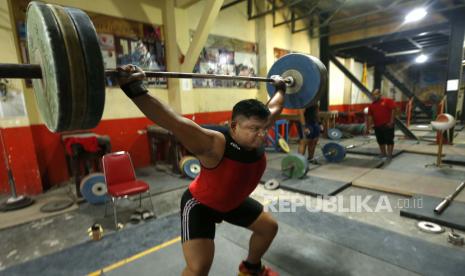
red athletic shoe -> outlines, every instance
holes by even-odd
[[[251,271],[246,268],[243,262],[242,261],[239,267],[239,271],[238,276],[279,276],[279,273],[275,271],[274,272],[271,268],[264,266],[263,265],[261,271],[257,272],[255,271]]]

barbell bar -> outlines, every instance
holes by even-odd
[[[98,36],[92,21],[86,13],[78,9],[32,1],[28,4],[26,15],[27,51],[30,64],[0,64],[0,78],[13,78],[32,79],[33,86],[39,112],[48,129],[53,132],[68,131],[95,128],[100,121],[103,113],[105,99],[105,81],[107,76],[116,77],[121,73],[115,69],[105,69]],[[271,76],[282,76],[287,86],[284,107],[292,109],[302,109],[315,103],[326,88],[327,80],[327,70],[320,60],[309,55],[292,53],[279,58],[271,67],[266,77],[221,75],[211,74],[173,72],[145,71],[146,77],[165,78],[213,79],[263,82],[267,83],[267,91],[270,98],[276,93]]]
[[[165,78],[197,79],[214,79],[233,80],[246,81],[267,82],[271,83],[275,81],[271,78],[260,77],[242,76],[223,75],[215,74],[188,73],[178,72],[148,71],[144,71],[146,77]],[[0,78],[27,79],[43,79],[42,70],[40,65],[32,64],[22,64],[0,63]],[[119,77],[120,72],[115,69],[105,69],[105,76]],[[288,87],[292,87],[294,84],[294,80],[292,76],[288,76],[283,79]]]

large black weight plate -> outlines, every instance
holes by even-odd
[[[86,115],[81,129],[87,129],[96,127],[100,121],[103,113],[105,100],[105,80],[103,59],[99,44],[99,40],[95,28],[87,14],[78,9],[72,8],[65,8],[65,9],[72,20],[78,34],[85,65],[87,80],[87,104]]]
[[[72,101],[70,83],[70,73],[68,60],[65,46],[60,29],[50,8],[41,3],[36,2],[32,2],[28,5],[27,12],[27,18],[26,25],[29,62],[32,64],[39,64],[41,67],[43,79],[32,79],[36,99],[40,115],[45,124],[50,131],[55,132],[63,131],[69,129],[71,115]]]
[[[70,63],[70,75],[72,98],[72,107],[71,111],[72,115],[69,130],[76,130],[81,129],[84,121],[87,103],[87,79],[84,61],[78,34],[70,17],[62,6],[48,4],[56,19],[60,28],[66,49],[69,65]]]
[[[323,146],[322,151],[324,156],[327,161],[332,163],[335,162],[340,162],[345,158],[346,154],[346,149],[342,145],[335,143],[328,143]]]
[[[303,155],[296,153],[292,153],[283,158],[281,162],[281,170],[284,176],[288,177],[289,178],[302,178],[308,171],[308,160]]]
[[[71,200],[54,200],[42,206],[40,209],[41,212],[49,213],[50,212],[57,212],[68,208],[73,205],[74,202]]]
[[[282,57],[275,62],[268,73],[268,79],[273,75],[279,75],[283,77],[291,76],[294,80],[294,85],[287,88],[285,98],[284,107],[292,109],[301,109],[313,104],[318,100],[321,93],[326,87],[327,77],[327,72],[325,66],[316,58],[309,55],[293,53]],[[276,92],[274,87],[271,83],[267,83],[267,90],[270,97],[272,97]]]

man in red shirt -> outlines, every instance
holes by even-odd
[[[369,129],[373,123],[377,142],[379,145],[382,157],[386,157],[391,160],[394,146],[394,121],[397,109],[395,101],[389,98],[381,97],[380,89],[376,89],[372,92],[372,96],[373,102],[369,106],[369,124],[368,122]]]
[[[186,263],[182,275],[208,275],[214,256],[214,240],[216,224],[224,221],[252,230],[247,258],[239,264],[239,275],[276,276],[278,273],[262,265],[261,258],[271,244],[278,230],[278,222],[268,213],[263,211],[263,206],[249,196],[258,184],[266,166],[266,157],[264,151],[264,143],[268,128],[282,111],[286,86],[282,78],[276,76],[273,84],[277,91],[266,105],[255,99],[242,100],[234,106],[232,113],[232,121],[227,131],[221,132],[203,128],[194,122],[176,113],[168,106],[149,94],[143,83],[146,74],[138,67],[133,65],[126,65],[117,69],[122,73],[118,80],[122,90],[148,118],[164,128],[170,130],[186,149],[198,158],[202,167],[201,172],[184,193],[181,200],[181,221],[182,247]]]

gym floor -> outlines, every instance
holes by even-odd
[[[122,199],[118,215],[120,222],[125,224],[123,230],[115,231],[111,214],[104,219],[104,207],[81,203],[74,209],[55,216],[48,217],[0,230],[3,249],[0,253],[0,275],[27,275],[39,272],[45,275],[81,275],[90,273],[112,275],[179,275],[184,265],[179,236],[180,227],[178,214],[179,200],[189,181],[169,173],[169,168],[161,166],[138,169],[136,175],[150,184],[157,217],[135,224],[129,223],[129,217],[138,204],[138,199]],[[340,212],[329,210],[322,212],[309,211],[305,207],[296,208],[294,212],[273,212],[280,226],[277,238],[263,260],[284,275],[465,275],[465,248],[447,243],[448,227],[444,233],[436,234],[422,232],[416,227],[417,220],[399,216],[400,207],[393,203],[393,211],[383,210],[376,212]],[[215,260],[210,275],[235,275],[240,260],[246,256],[249,231],[223,223],[217,227]],[[424,166],[434,163],[437,158],[433,155],[417,154],[404,152],[380,168],[392,172],[406,172],[421,175],[428,175],[462,181],[465,174],[465,167],[437,168]],[[392,203],[404,202],[409,197],[351,186],[336,195],[347,201],[353,196],[368,197],[367,205],[375,210],[380,196]],[[268,191],[259,185],[252,196],[268,206],[272,205],[269,198],[300,198],[309,206],[315,206],[317,198],[282,190]],[[100,223],[104,229],[104,238],[99,241],[91,241],[86,230],[94,223]],[[279,169],[283,153],[268,152],[268,168]],[[340,141],[345,145],[374,144],[374,138],[356,137]],[[349,166],[358,159],[376,162],[376,157],[352,154],[348,154],[347,159],[340,165]],[[68,195],[71,187],[65,185],[44,195]],[[457,148],[464,142],[460,132],[457,140]],[[397,140],[398,145],[407,144],[411,141]],[[150,206],[148,200],[142,200],[146,207]],[[321,138],[320,145],[324,145],[327,141]],[[291,143],[291,148],[296,151],[296,145]]]

